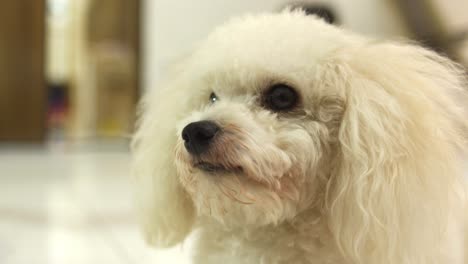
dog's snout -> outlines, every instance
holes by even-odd
[[[182,137],[185,142],[185,147],[190,154],[198,155],[208,150],[210,144],[213,139],[220,129],[218,125],[212,121],[200,121],[198,122],[194,122],[189,124],[183,129],[182,133]]]

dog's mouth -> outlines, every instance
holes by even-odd
[[[193,166],[205,172],[210,173],[218,173],[222,174],[223,173],[242,173],[242,167],[240,167],[228,168],[220,164],[216,164],[202,161],[197,163]]]

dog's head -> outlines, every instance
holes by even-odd
[[[452,94],[460,94],[461,78],[452,63],[430,51],[410,45],[373,42],[341,30],[300,12],[242,17],[219,28],[178,66],[167,83],[156,92],[147,96],[144,102],[142,120],[134,141],[135,167],[143,213],[143,223],[152,242],[161,245],[171,245],[180,241],[190,232],[196,217],[211,218],[229,228],[241,227],[246,228],[278,224],[292,219],[312,208],[321,212],[343,253],[358,260],[361,251],[372,248],[375,252],[392,251],[397,243],[411,246],[413,241],[397,241],[417,230],[414,225],[427,226],[419,221],[435,212],[436,216],[424,222],[443,221],[449,190],[454,184],[456,172],[453,165],[456,148],[461,142],[462,111],[452,99]]]

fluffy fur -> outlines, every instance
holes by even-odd
[[[183,240],[196,229],[195,263],[237,263],[392,264],[465,263],[463,250],[464,186],[462,175],[462,154],[465,148],[466,115],[461,106],[465,101],[463,71],[448,59],[428,50],[412,44],[374,41],[326,24],[315,17],[306,16],[301,12],[284,12],[280,14],[263,14],[235,19],[217,29],[189,56],[174,68],[166,83],[147,95],[143,101],[140,124],[134,138],[134,170],[142,222],[148,243],[161,247],[173,246]],[[207,154],[200,158],[191,156],[184,148],[181,131],[189,122],[212,119],[221,126],[223,131]],[[276,83],[286,83],[295,88],[301,96],[299,106],[292,112],[276,113],[264,108],[261,103],[264,90]],[[231,173],[208,173],[193,166],[199,160],[224,165]],[[219,97],[218,103],[209,103],[209,96],[214,91]]]

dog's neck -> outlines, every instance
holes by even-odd
[[[208,222],[200,224],[199,235],[199,240],[195,250],[195,254],[204,255],[203,251],[208,254],[212,253],[214,248],[220,255],[220,259],[223,254],[232,254],[245,255],[246,261],[241,263],[258,263],[255,259],[271,259],[276,261],[280,260],[285,262],[296,263],[299,259],[303,260],[305,255],[311,257],[307,259],[315,259],[317,264],[326,263],[342,263],[330,232],[327,226],[326,221],[322,216],[319,209],[310,209],[303,212],[290,221],[286,221],[280,224],[261,227],[249,227],[227,228],[218,223]],[[264,263],[270,263],[269,260]]]

